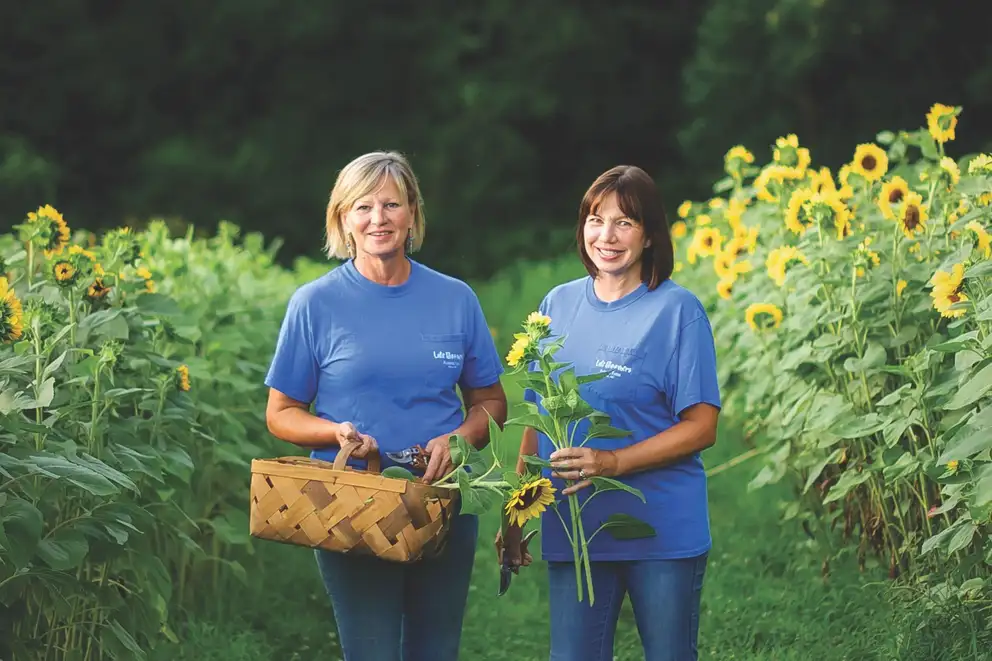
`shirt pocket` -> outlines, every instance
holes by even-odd
[[[643,374],[645,355],[640,348],[604,348],[598,350],[595,355],[592,373],[607,372],[607,376],[588,384],[590,391],[605,400],[616,402],[632,402],[643,398],[646,375]]]
[[[446,389],[453,388],[461,376],[465,357],[466,333],[421,333],[421,352],[426,360],[424,372],[424,379],[427,386]]]

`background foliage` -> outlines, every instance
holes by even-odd
[[[720,172],[718,158],[730,143],[761,149],[788,127],[832,169],[845,162],[847,144],[870,138],[879,126],[910,126],[936,97],[968,108],[976,117],[992,113],[992,60],[980,20],[922,0],[760,0],[743,4],[732,0],[591,2],[488,0],[473,3],[299,2],[228,0],[189,6],[155,0],[135,6],[89,0],[62,0],[54,12],[50,5],[26,5],[0,27],[0,86],[9,91],[0,113],[0,216],[8,223],[42,200],[67,210],[76,225],[96,229],[164,217],[212,230],[218,219],[285,238],[281,261],[317,251],[327,195],[337,170],[357,154],[381,147],[408,152],[423,183],[430,225],[424,261],[463,278],[486,278],[518,257],[545,257],[565,248],[579,197],[596,175],[618,162],[637,163],[657,177],[672,208],[683,197],[703,197]],[[978,124],[966,139],[978,151],[992,139],[992,128]]]

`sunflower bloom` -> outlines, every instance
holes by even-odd
[[[899,279],[896,285],[896,296],[901,298],[902,293],[908,284],[906,280]]]
[[[876,145],[871,143],[859,144],[856,148],[854,158],[851,165],[852,172],[861,175],[867,182],[873,182],[882,178],[888,169],[888,158],[886,152]]]
[[[766,259],[766,267],[768,275],[779,287],[784,286],[786,277],[787,268],[790,262],[795,261],[808,265],[808,260],[798,249],[793,246],[782,246],[771,251]]]
[[[966,230],[970,230],[976,235],[977,241],[977,247],[985,259],[992,257],[992,236],[987,232],[983,226],[976,221],[970,221],[965,227]]]
[[[694,254],[703,257],[714,256],[720,252],[723,244],[723,236],[717,228],[711,227],[699,227],[694,234],[691,246]]]
[[[189,369],[187,365],[183,364],[177,367],[177,387],[183,391],[190,391]]]
[[[93,300],[98,300],[104,298],[110,290],[110,287],[105,286],[101,278],[96,278],[92,284],[91,283],[87,289],[87,297]]]
[[[983,153],[976,156],[969,162],[968,171],[969,174],[987,174],[992,173],[992,156]]]
[[[878,199],[878,205],[881,210],[884,217],[891,220],[896,219],[894,208],[900,204],[909,192],[908,182],[897,174],[883,184]]]
[[[511,493],[506,503],[505,510],[511,525],[523,526],[528,520],[538,517],[548,506],[554,502],[554,494],[556,490],[548,478],[539,478],[523,484]]]
[[[67,261],[58,261],[53,266],[53,273],[57,282],[64,284],[71,284],[75,277],[76,273],[76,269],[73,264]]]
[[[687,234],[688,230],[685,222],[681,221],[677,221],[671,225],[671,234],[673,238],[678,239],[684,238]]]
[[[732,296],[733,287],[736,281],[736,277],[729,277],[725,278],[721,278],[718,282],[716,286],[717,291],[720,297],[726,300],[730,300]]]
[[[960,169],[956,162],[951,158],[946,156],[941,159],[939,164],[942,171],[946,174],[950,181],[951,186],[956,185],[960,182]]]
[[[813,190],[809,188],[801,188],[793,192],[789,200],[785,213],[784,219],[786,227],[795,234],[800,235],[804,234],[807,229],[814,225],[814,221],[810,216],[807,209],[807,204],[814,196]]]
[[[531,338],[529,334],[525,333],[514,333],[515,340],[506,357],[507,364],[513,367],[518,366],[525,356],[528,351],[531,347]]]
[[[745,313],[746,323],[756,332],[770,328],[778,328],[783,318],[783,313],[779,307],[771,303],[754,303],[749,306]]]
[[[49,258],[61,253],[70,240],[70,231],[61,213],[48,204],[39,207],[37,211],[27,213],[28,223],[31,227],[31,235],[37,238],[40,242],[44,255]]]
[[[957,303],[965,302],[969,300],[963,291],[964,267],[962,263],[956,263],[949,272],[937,271],[932,278],[933,287],[930,294],[933,300],[933,307],[940,312],[942,317],[951,318],[957,318],[963,316],[965,312],[964,308],[950,309]]]
[[[541,329],[547,329],[551,323],[551,319],[549,316],[536,312],[531,312],[525,320],[525,326],[533,328],[536,330]]]
[[[925,223],[928,218],[927,209],[922,201],[922,197],[919,193],[911,192],[906,195],[897,212],[897,219],[903,232],[907,238],[913,239],[917,234],[922,233],[925,229]]]
[[[677,210],[678,216],[683,219],[686,219],[691,211],[692,205],[691,201],[685,199],[680,205]]]
[[[931,136],[939,143],[945,143],[955,139],[955,130],[957,123],[957,111],[955,107],[939,103],[936,103],[931,106],[930,110],[926,116],[928,130]]]
[[[776,164],[795,170],[798,176],[803,176],[810,163],[811,159],[810,154],[808,149],[799,147],[798,137],[794,134],[789,134],[788,136],[776,138],[776,146],[773,153],[773,159]]]
[[[0,277],[0,342],[10,343],[20,338],[23,331],[23,315],[22,304],[10,287],[6,277]]]

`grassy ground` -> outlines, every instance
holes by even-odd
[[[950,652],[938,639],[953,623],[937,623],[918,631],[903,622],[913,612],[906,606],[895,607],[885,598],[881,574],[862,576],[848,567],[834,567],[827,581],[820,574],[822,555],[798,525],[780,526],[776,509],[789,497],[782,486],[749,493],[745,489],[750,466],[739,466],[710,479],[712,523],[715,544],[704,587],[700,643],[701,659],[780,661],[815,659],[819,661],[978,658]],[[327,660],[340,659],[331,611],[308,550],[264,542],[255,543],[267,570],[252,577],[250,596],[229,595],[224,603],[234,615],[194,617],[181,633],[183,643],[158,650],[153,659],[210,661]],[[463,659],[546,659],[548,654],[546,582],[542,563],[537,563],[516,577],[509,595],[496,599],[498,574],[492,549],[495,521],[487,518],[481,537],[463,637]],[[642,657],[629,603],[622,613],[616,643],[616,661],[632,661]],[[707,466],[713,466],[745,449],[733,431],[724,429],[719,444],[706,453]]]

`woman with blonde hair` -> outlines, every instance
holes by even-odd
[[[424,242],[425,220],[419,184],[406,158],[395,152],[372,152],[355,159],[339,173],[326,210],[326,253],[344,262],[321,277],[303,285],[291,296],[265,383],[270,388],[266,416],[269,429],[276,437],[310,450],[313,458],[333,461],[342,443],[359,444],[348,464],[363,469],[370,454],[378,453],[382,470],[401,461],[412,447],[424,447],[426,466],[404,465],[428,483],[443,477],[452,467],[448,437],[457,433],[480,449],[487,444],[489,415],[501,425],[506,418],[506,399],[499,380],[503,369],[478,298],[466,283],[422,265],[410,256]],[[459,514],[454,519],[446,546],[438,556],[408,564],[317,550],[316,562],[333,607],[345,661],[453,661],[457,659],[462,621],[478,536],[478,517]]]

